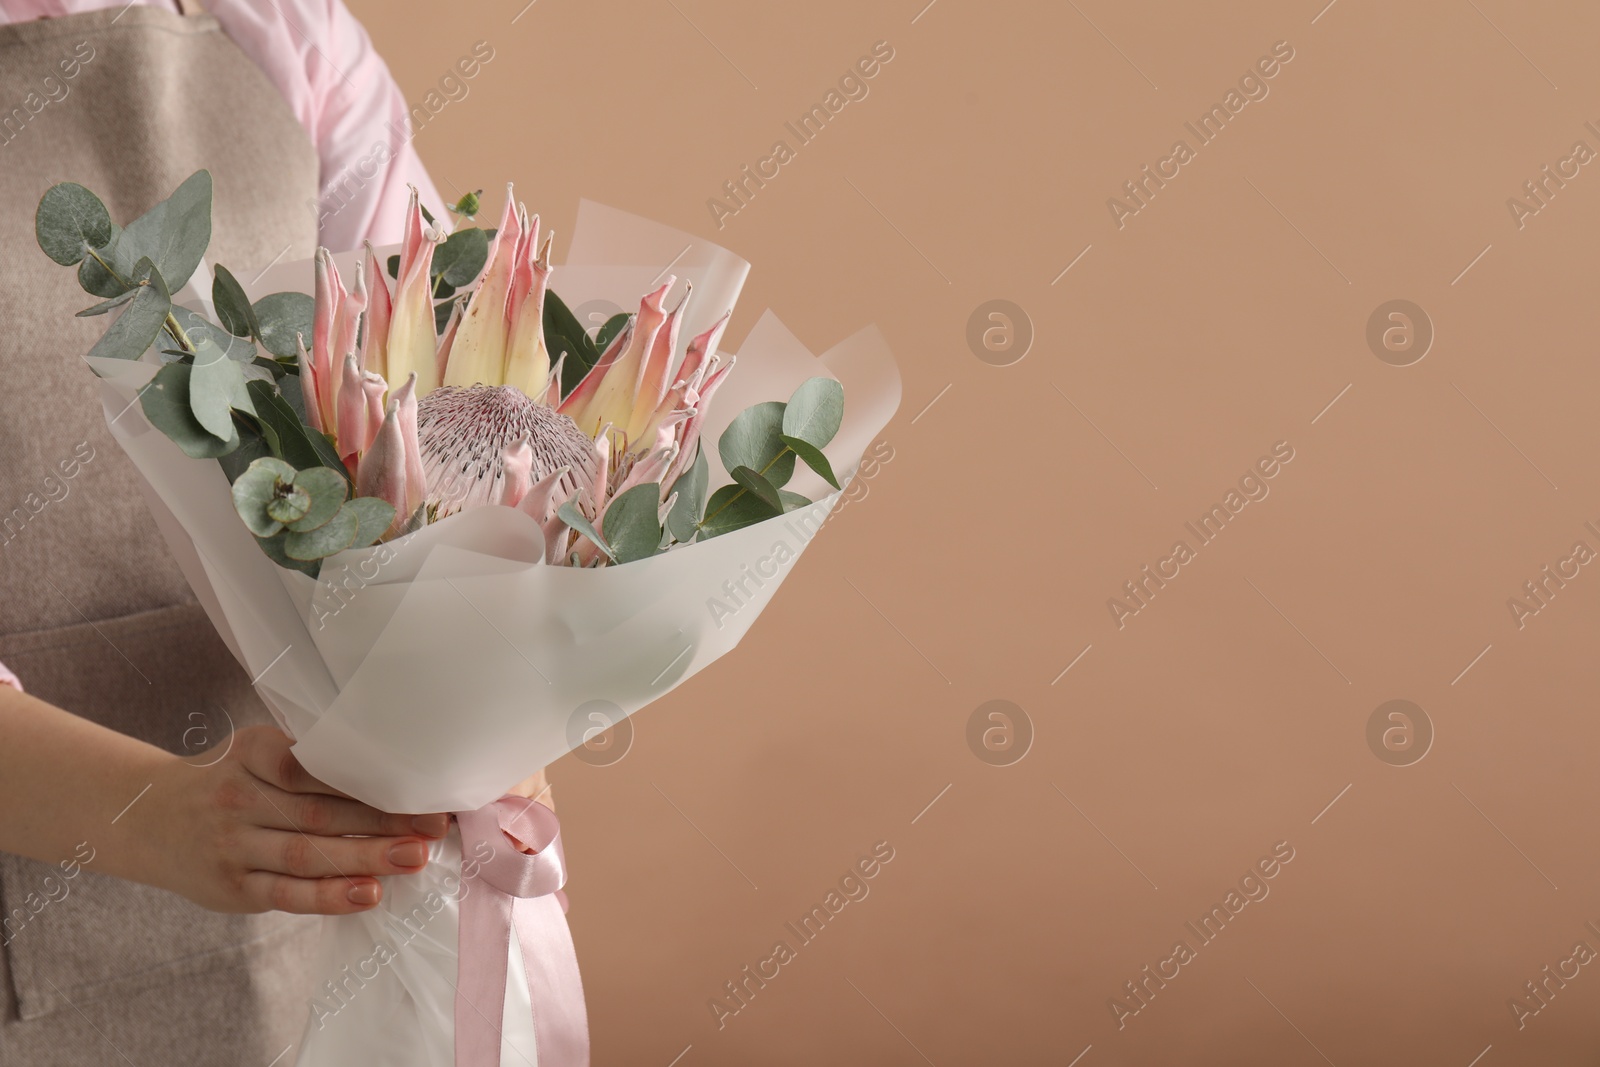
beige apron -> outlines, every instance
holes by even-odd
[[[191,594],[147,513],[134,470],[106,431],[93,375],[81,358],[109,320],[72,316],[95,300],[36,248],[32,219],[39,196],[55,181],[74,180],[99,193],[119,222],[140,215],[199,167],[209,168],[215,180],[214,235],[207,261],[243,268],[311,256],[316,240],[317,153],[279,93],[207,15],[183,16],[151,7],[120,8],[0,27],[0,659],[42,699],[176,753],[221,741],[229,726],[272,721]],[[279,914],[228,916],[207,912],[174,895],[96,874],[91,863],[71,880],[57,867],[0,854],[0,919],[11,918],[0,965],[0,1067],[106,1064],[267,1067],[297,1039],[306,1018],[314,921]]]

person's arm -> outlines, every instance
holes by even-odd
[[[0,689],[0,849],[51,863],[80,863],[95,871],[167,889],[215,911],[344,914],[371,909],[382,897],[377,875],[414,873],[426,863],[428,839],[443,836],[449,825],[448,815],[389,815],[342,796],[309,776],[289,752],[290,741],[274,727],[240,729],[214,751],[185,759],[75,716],[8,685]]]

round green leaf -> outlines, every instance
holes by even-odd
[[[489,243],[484,230],[480,228],[465,228],[453,233],[435,249],[431,272],[436,276],[442,274],[446,283],[457,288],[468,285],[477,278],[487,262]]]
[[[342,508],[356,514],[359,522],[358,531],[350,548],[366,547],[377,542],[394,522],[396,508],[387,501],[373,497],[359,497],[345,503]]]
[[[89,248],[99,249],[110,243],[113,236],[113,225],[106,207],[96,195],[80,184],[65,182],[52,187],[43,195],[36,212],[36,237],[41,248],[52,260],[64,266],[74,266],[84,259]]]
[[[314,578],[319,573],[320,565],[319,561],[302,561],[290,558],[285,551],[285,545],[288,534],[281,534],[277,536],[267,538],[257,537],[256,541],[265,555],[278,565],[287,569],[297,570]]]
[[[602,520],[603,532],[612,549],[616,562],[625,563],[654,555],[662,540],[662,526],[658,518],[661,496],[659,483],[653,482],[634,486],[612,500],[609,504]]]
[[[262,457],[251,463],[235,480],[232,487],[232,499],[237,512],[251,532],[259,537],[271,537],[282,530],[284,524],[268,514],[268,507],[277,497],[280,483],[292,479],[295,472],[289,465],[270,457]]]
[[[292,485],[284,486],[280,485],[266,505],[265,512],[275,523],[292,524],[304,517],[312,505],[312,496],[301,488]]]
[[[327,467],[316,467],[297,472],[294,478],[294,486],[310,496],[310,508],[300,516],[288,522],[289,529],[296,533],[307,533],[334,519],[345,501],[347,483],[339,473]]]
[[[800,385],[789,400],[782,419],[782,434],[806,441],[818,449],[825,447],[835,436],[841,424],[844,407],[843,387],[837,380],[825,377],[813,377]]]
[[[769,401],[749,407],[734,418],[719,440],[719,453],[725,469],[730,472],[741,466],[762,474],[775,488],[784,485],[792,475],[796,457],[781,440],[786,406],[781,402]]]
[[[360,524],[358,512],[340,508],[331,519],[315,529],[305,532],[289,532],[285,535],[284,546],[285,554],[291,559],[309,561],[321,559],[350,547],[356,538]]]
[[[240,365],[226,358],[220,351],[214,348],[203,355],[197,355],[190,378],[190,402],[195,419],[209,432],[220,439],[232,432],[232,399],[244,390]]]
[[[281,357],[293,357],[297,354],[296,336],[311,338],[315,306],[314,297],[303,293],[286,292],[269,294],[256,301],[252,308],[260,324],[256,337],[273,355]]]
[[[186,179],[169,197],[126,226],[117,239],[113,265],[137,262],[140,257],[150,257],[172,289],[180,289],[193,273],[209,244],[211,235],[212,179],[209,171],[199,170]]]
[[[142,408],[148,420],[172,440],[185,454],[195,458],[215,458],[233,451],[239,444],[238,431],[229,423],[230,436],[224,439],[210,433],[196,420],[190,405],[190,365],[174,363],[162,367],[140,394]]]

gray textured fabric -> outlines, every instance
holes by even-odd
[[[271,84],[220,31],[214,19],[138,6],[0,27],[0,353],[0,657],[43,699],[177,753],[219,741],[229,727],[272,720],[202,613],[149,518],[133,470],[105,429],[93,375],[80,359],[109,320],[72,316],[93,301],[37,249],[32,234],[34,206],[54,181],[74,180],[100,193],[117,219],[131,219],[165,196],[196,168],[210,168],[217,188],[211,260],[244,270],[314,252],[319,161],[309,140]],[[269,1064],[295,1041],[304,1022],[316,921],[283,915],[227,916],[209,913],[178,897],[96,874],[92,861],[68,880],[58,867],[0,854],[0,1067],[125,1063]]]

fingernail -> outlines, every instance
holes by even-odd
[[[378,902],[380,894],[380,886],[376,883],[363,883],[352,886],[348,892],[348,898],[351,903],[364,906],[374,905]]]
[[[449,828],[449,816],[445,814],[428,814],[414,817],[412,821],[412,825],[415,832],[429,837],[438,838],[443,837]]]
[[[423,866],[426,861],[428,853],[427,847],[422,842],[405,842],[390,848],[388,855],[391,863],[396,866],[409,868]]]

